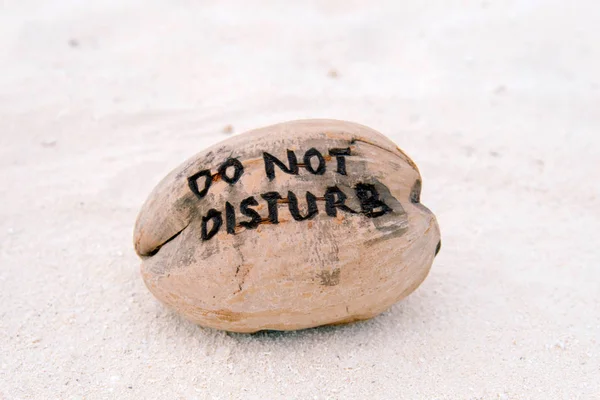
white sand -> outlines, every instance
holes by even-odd
[[[99,2],[8,0],[0,3],[0,398],[11,399],[276,399],[600,399],[600,7],[597,0],[491,1],[391,1],[384,3],[349,1],[274,2],[112,1]],[[280,334],[238,335],[200,328],[179,318],[156,301],[143,285],[132,245],[132,227],[139,207],[158,180],[185,158],[228,136],[222,131],[230,123],[236,133],[276,122],[311,117],[346,119],[366,124],[392,137],[419,165],[424,178],[423,202],[438,215],[444,245],[426,282],[413,294],[377,319],[349,326]]]

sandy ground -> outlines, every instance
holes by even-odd
[[[475,399],[600,399],[600,7],[597,1],[391,1],[384,3],[349,1],[260,2],[128,1],[4,1],[0,6],[0,398],[11,399]],[[438,215],[444,246],[426,282],[413,294],[374,320],[347,326],[288,333],[232,334],[201,328],[181,319],[152,298],[139,276],[139,262],[132,248],[132,228],[138,209],[158,180],[187,157],[227,136],[228,124],[236,133],[276,122],[311,117],[346,119],[369,125],[394,139],[419,165],[424,178],[423,202]]]

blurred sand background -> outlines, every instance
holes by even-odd
[[[164,0],[54,1],[0,0],[0,399],[600,399],[600,5],[596,0],[447,1],[218,1]],[[424,179],[423,202],[438,215],[444,245],[427,280],[416,292],[384,314],[368,322],[289,333],[232,334],[196,327],[162,306],[147,291],[139,275],[139,261],[132,248],[132,230],[137,211],[156,182],[186,158],[232,134],[273,123],[300,118],[339,118],[366,124],[391,137],[418,163]]]

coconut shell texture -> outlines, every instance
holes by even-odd
[[[425,278],[440,247],[440,232],[435,216],[420,203],[421,176],[414,162],[388,138],[367,127],[349,122],[330,120],[302,120],[273,125],[229,138],[195,155],[167,175],[154,189],[140,211],[134,230],[135,250],[142,259],[141,272],[148,289],[160,300],[188,319],[203,326],[238,332],[253,332],[261,330],[291,330],[368,319],[382,312],[417,288]]]

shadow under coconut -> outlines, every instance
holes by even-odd
[[[326,340],[336,337],[344,336],[350,339],[355,339],[367,337],[371,340],[377,340],[378,336],[386,336],[388,332],[400,330],[415,334],[420,330],[419,326],[429,318],[425,315],[416,323],[414,315],[418,310],[422,311],[425,307],[418,298],[411,301],[403,301],[394,305],[386,311],[370,319],[343,324],[325,325],[306,329],[286,331],[270,330],[264,330],[253,333],[244,333],[226,332],[228,336],[239,342],[277,343],[290,344],[294,342],[312,341],[313,339]]]
[[[247,334],[230,332],[231,335],[241,335],[250,336],[256,338],[275,339],[283,337],[293,337],[301,335],[322,334],[329,334],[327,333],[335,334],[342,331],[346,331],[354,327],[356,330],[357,325],[368,324],[373,321],[373,317],[371,319],[342,324],[331,324],[297,330],[290,330],[286,331],[282,330],[263,330],[256,332]],[[374,318],[380,317],[378,316]]]

